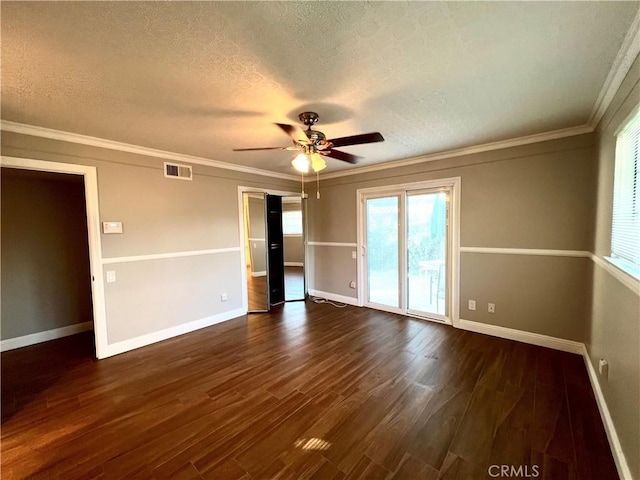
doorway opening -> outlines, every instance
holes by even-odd
[[[2,184],[1,200],[2,238],[2,355],[2,422],[7,421],[33,399],[33,394],[49,387],[75,365],[95,359],[94,312],[84,176],[80,175],[10,167],[3,161],[0,173]],[[60,350],[69,354],[66,362],[58,362]]]
[[[45,218],[39,218],[40,242],[27,249],[12,249],[5,243],[2,256],[21,253],[25,258],[19,259],[20,273],[3,283],[3,287],[14,288],[18,277],[24,284],[20,295],[30,296],[13,304],[3,302],[3,334],[10,334],[12,338],[2,339],[2,350],[8,350],[93,329],[95,356],[100,359],[108,356],[106,321],[98,204],[97,176],[95,167],[10,157],[2,157],[3,178],[5,173],[21,182],[38,182],[47,178],[55,183],[64,183],[63,192],[74,190],[73,198],[65,200],[56,199],[55,187],[44,187],[45,195],[49,195],[46,207],[50,209]],[[25,227],[33,230],[37,218],[43,215],[42,207],[34,203],[31,211],[23,210],[27,203],[37,202],[37,198],[30,198],[28,202],[20,202],[20,208],[7,231],[3,228],[3,233],[25,235]],[[5,323],[20,312],[21,324],[5,330]],[[45,271],[41,263],[52,265],[46,278],[42,276]],[[71,224],[68,213],[75,209],[77,214]],[[61,293],[54,290],[66,281],[67,285]],[[33,325],[25,325],[23,319],[33,317]],[[9,220],[3,211],[3,223]],[[54,236],[47,233],[58,230],[58,234]],[[8,298],[9,292],[3,292],[3,298]],[[3,210],[12,204],[9,200],[9,205],[3,204]],[[26,233],[27,237],[35,233],[31,231]],[[39,264],[38,268],[33,267],[32,262]],[[7,272],[3,264],[3,277]],[[44,311],[48,315],[43,323]],[[62,207],[64,201],[71,202]],[[30,190],[29,197],[35,197]],[[43,325],[35,325],[39,320]],[[40,304],[41,312],[36,311]]]
[[[240,235],[243,243],[241,251],[243,279],[243,307],[250,313],[264,313],[269,311],[273,306],[292,301],[303,301],[306,297],[304,203],[300,195],[292,192],[272,191],[239,186]]]
[[[458,309],[459,231],[458,227],[459,209],[458,205],[460,178],[433,181],[358,190],[359,201],[358,206],[359,227],[358,240],[361,253],[359,260],[359,305],[446,323],[457,323]]]

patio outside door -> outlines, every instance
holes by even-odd
[[[407,190],[381,195],[364,195],[365,268],[366,294],[365,304],[373,308],[443,321],[448,319],[449,273],[449,201],[450,190],[446,188]]]

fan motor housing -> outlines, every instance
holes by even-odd
[[[301,122],[306,126],[310,127],[317,123],[319,119],[319,115],[315,112],[301,112],[298,117]]]

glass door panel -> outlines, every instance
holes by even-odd
[[[368,302],[396,308],[400,308],[400,281],[399,230],[400,196],[390,196],[389,197],[373,198],[366,199],[366,226],[367,298]]]
[[[447,212],[447,196],[446,192],[420,193],[414,193],[408,192],[406,203],[406,214],[407,236],[406,240],[407,254],[407,310],[428,316],[441,317],[446,317],[447,293]]]

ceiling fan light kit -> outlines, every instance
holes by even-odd
[[[299,172],[304,174],[309,172],[309,160],[307,156],[303,153],[299,153],[291,162],[294,168]]]

